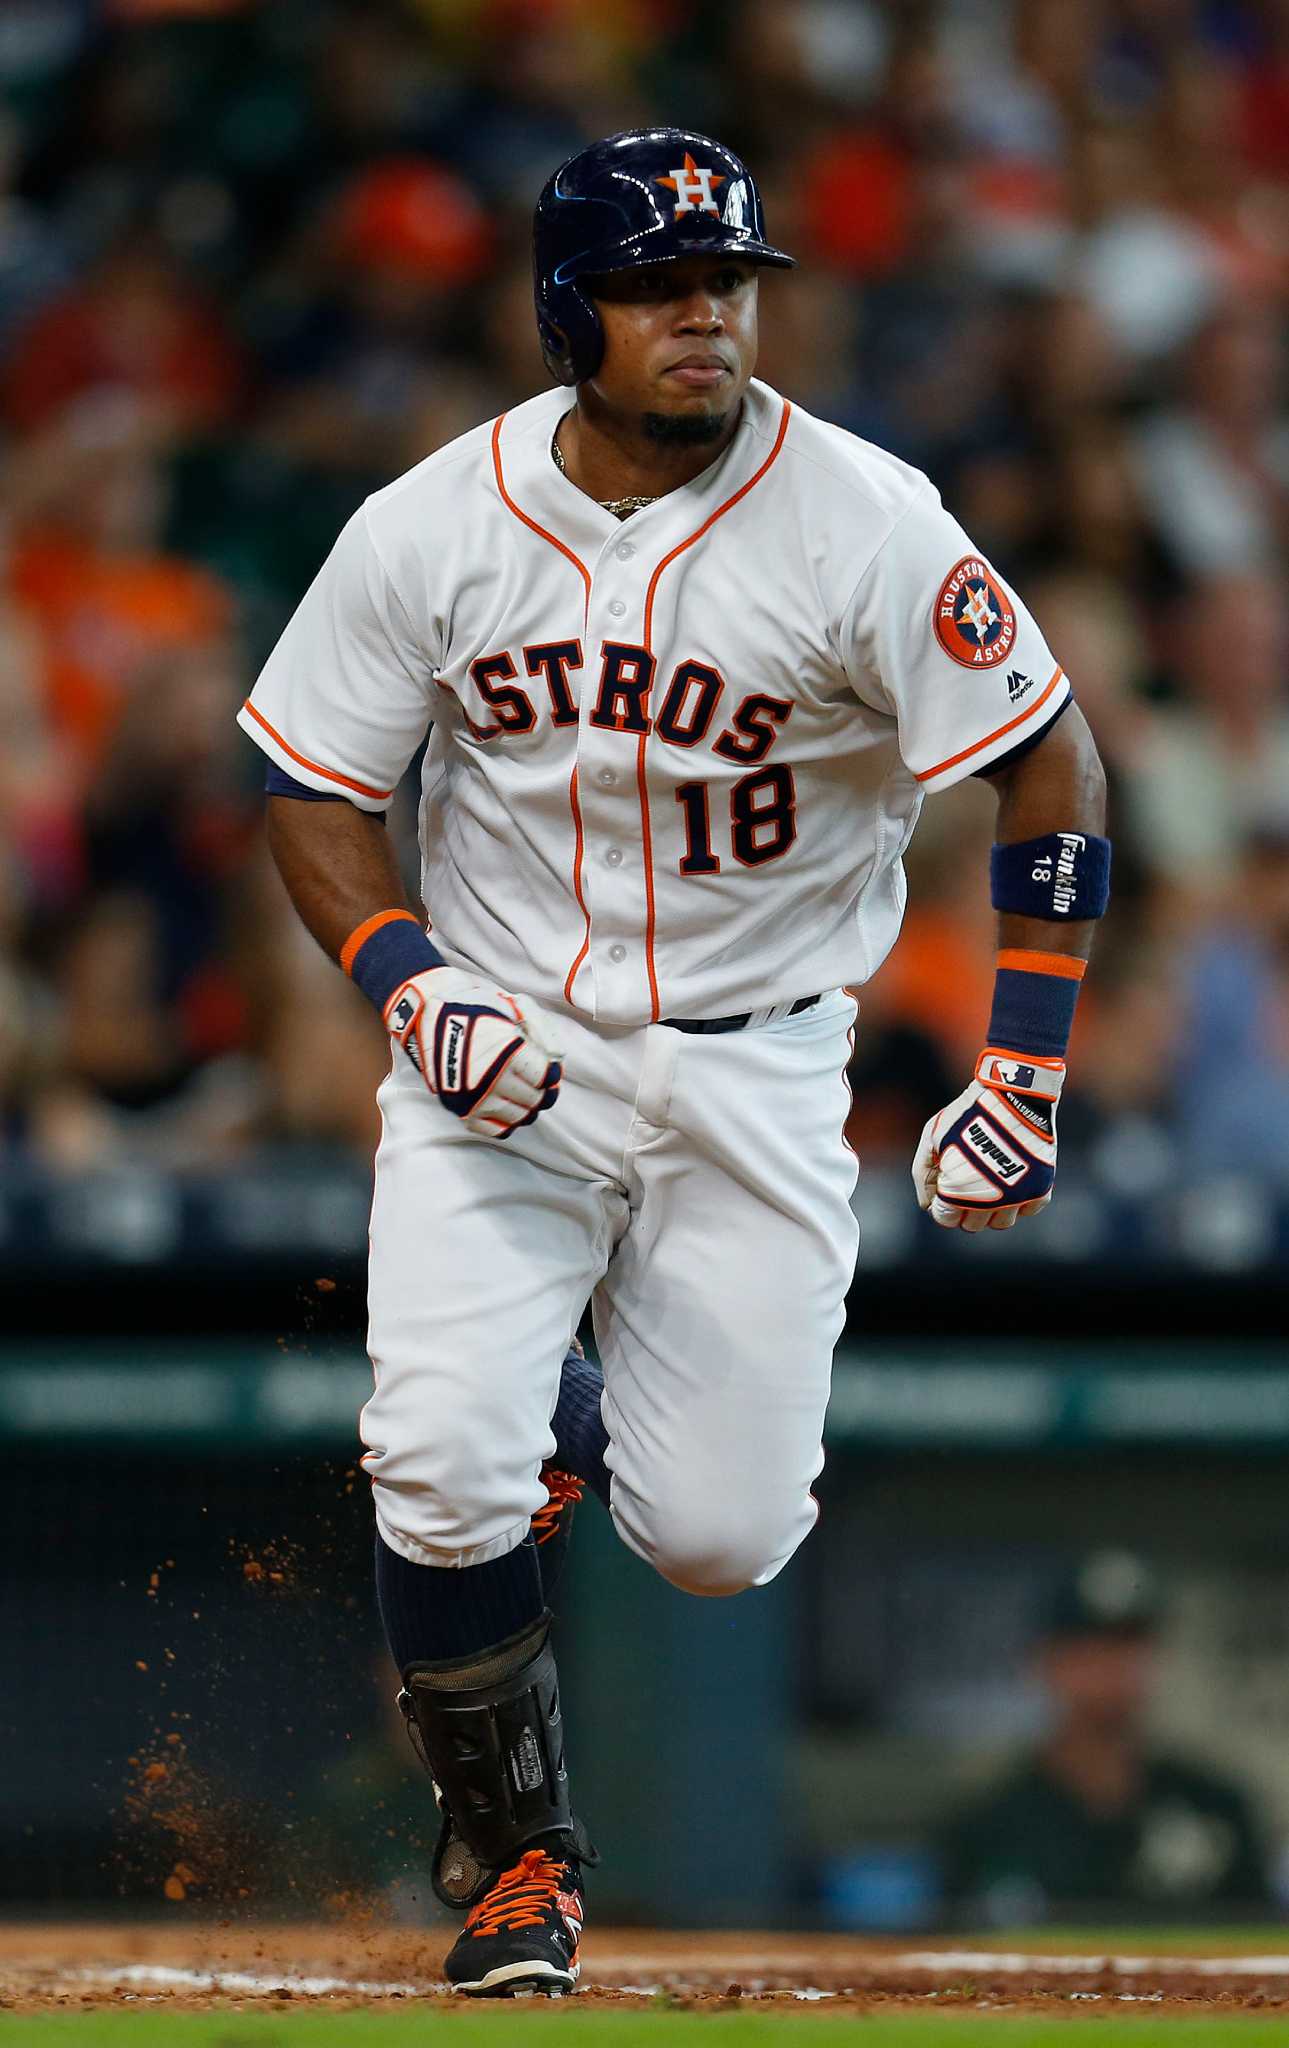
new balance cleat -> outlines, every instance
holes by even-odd
[[[539,1847],[524,1851],[515,1865],[501,1872],[467,1917],[465,1928],[445,1960],[445,1974],[453,1989],[468,1995],[500,1997],[530,1992],[558,1995],[574,1989],[579,1973],[579,1945],[584,1915],[584,1897],[578,1860],[550,1855]]]
[[[548,1492],[547,1502],[533,1514],[530,1530],[536,1544],[541,1548],[561,1537],[566,1541],[571,1526],[573,1509],[584,1497],[584,1484],[576,1475],[552,1465],[542,1465],[539,1475]]]
[[[546,1503],[534,1513],[530,1525],[530,1534],[536,1546],[544,1603],[549,1607],[555,1587],[563,1570],[571,1540],[574,1511],[584,1494],[584,1483],[571,1472],[550,1464],[541,1466],[540,1477],[549,1494]]]

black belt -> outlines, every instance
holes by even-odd
[[[664,1025],[682,1032],[698,1035],[714,1035],[742,1030],[748,1025],[754,1012],[748,1012],[718,1018],[702,1020],[680,1019],[660,1019]],[[788,1015],[795,1015],[813,1008],[822,999],[818,993],[795,1000],[791,1006]]]

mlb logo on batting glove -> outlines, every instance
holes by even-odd
[[[1057,1155],[1056,1110],[1065,1074],[1064,1061],[1021,1054],[1007,1049],[988,1048],[981,1054],[972,1086],[926,1124],[911,1169],[919,1203],[941,1227],[976,1231],[986,1227],[1010,1228],[1021,1215],[1034,1213],[1051,1201]]]
[[[397,1039],[418,1071],[425,1077],[425,1057],[419,1028],[425,1007],[424,998],[412,983],[408,983],[394,996],[386,1017],[387,1027],[393,1037]]]
[[[385,1010],[386,1027],[443,1107],[480,1135],[503,1140],[553,1106],[563,1070],[534,1029],[535,1012],[526,1012],[514,998],[454,969],[441,966],[413,976],[392,993]]]

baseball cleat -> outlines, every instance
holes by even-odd
[[[546,1464],[541,1467],[540,1477],[547,1490],[547,1502],[532,1515],[530,1534],[535,1544],[544,1604],[549,1607],[566,1561],[571,1541],[574,1512],[584,1493],[584,1483],[574,1474],[560,1467]]]
[[[532,1516],[530,1530],[536,1544],[541,1547],[563,1535],[565,1541],[571,1526],[573,1510],[583,1497],[585,1485],[576,1475],[553,1465],[548,1464],[541,1466],[540,1477],[548,1492],[547,1503]]]
[[[579,1864],[575,1859],[552,1857],[539,1847],[525,1851],[514,1866],[502,1872],[467,1917],[465,1928],[447,1957],[443,1970],[453,1989],[467,1995],[500,1997],[526,1993],[557,1995],[574,1990],[579,1973],[579,1944],[584,1915],[584,1898]]]

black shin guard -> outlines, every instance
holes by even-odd
[[[445,1904],[461,1909],[480,1897],[498,1868],[536,1841],[592,1864],[596,1856],[570,1805],[556,1667],[549,1639],[549,1617],[544,1615],[536,1624],[480,1655],[439,1663],[417,1663],[406,1668],[400,1701],[413,1743],[435,1784],[444,1818],[431,1872],[435,1892]]]

